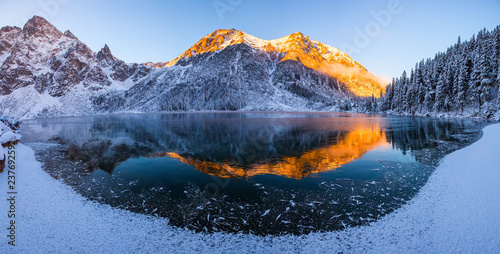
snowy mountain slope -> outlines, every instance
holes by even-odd
[[[123,106],[128,109],[137,109],[141,111],[204,110],[237,110],[241,109],[256,110],[305,110],[314,108],[317,103],[318,107],[352,96],[350,92],[344,88],[339,86],[336,80],[323,74],[307,68],[295,61],[277,63],[267,52],[256,50],[245,44],[236,44],[214,53],[200,54],[192,57],[179,60],[175,66],[164,68],[149,76],[126,92],[124,98],[131,98]]]
[[[335,48],[317,41],[313,40],[299,32],[274,40],[264,40],[234,29],[229,30],[223,29],[219,29],[203,38],[189,49],[172,61],[163,64],[163,66],[172,66],[183,60],[205,53],[218,51],[234,45],[243,44],[247,45],[254,49],[265,52],[277,62],[281,62],[289,60],[300,62],[306,67],[324,73],[341,81],[350,91],[359,96],[371,96],[372,94],[377,98],[380,94],[383,86],[382,81],[374,75],[370,73],[362,66],[351,58],[345,53]],[[162,64],[150,64],[155,68]]]
[[[35,16],[23,28],[5,27],[0,30],[0,109],[2,113],[25,118],[48,117],[66,115],[80,115],[128,111],[143,112],[199,110],[311,110],[344,108],[360,96],[380,95],[382,88],[364,67],[339,50],[312,40],[298,32],[276,40],[263,40],[236,30],[218,30],[206,36],[173,61],[165,63],[128,64],[113,55],[107,44],[96,54],[68,30],[64,34],[41,17]]]
[[[71,87],[81,82],[85,79],[87,85],[103,86],[110,85],[103,72],[98,68],[97,63],[93,58],[93,52],[84,44],[79,41],[68,33],[63,34],[45,20],[39,17],[35,17],[27,22],[11,50],[11,54],[5,61],[0,70],[0,80],[2,83],[2,88],[0,92],[3,95],[9,94],[16,89],[35,84],[35,88],[38,92],[42,93],[46,92],[50,95],[56,97],[61,96]]]
[[[378,84],[368,89],[371,83],[361,82],[365,85],[355,85],[356,89],[351,88],[355,83],[346,83],[323,69],[330,64],[340,64],[346,68],[357,68],[361,70],[362,66],[337,49],[310,40],[299,32],[277,40],[265,41],[236,30],[218,30],[205,37],[184,53],[169,63],[147,64],[154,67],[163,66],[120,96],[120,100],[107,96],[113,101],[101,100],[108,106],[108,110],[113,111],[121,109],[147,111],[224,110],[315,110],[330,107],[341,107],[347,100],[358,97],[357,89],[379,96],[381,88]],[[359,80],[362,78],[349,74],[351,79]]]
[[[0,109],[3,113],[26,118],[65,115],[71,115],[92,114],[97,112],[93,107],[91,98],[105,91],[126,90],[136,81],[147,74],[152,69],[138,64],[127,64],[111,55],[110,49],[106,45],[100,52],[96,54],[69,31],[62,33],[43,18],[35,16],[24,25],[23,29],[15,27],[3,27],[0,32],[0,60],[5,59],[1,62],[0,71],[0,96]]]
[[[245,44],[236,44],[214,52],[199,54],[193,57],[181,59],[173,66],[159,69],[121,95],[119,100],[111,96],[105,96],[103,104],[107,105],[110,112],[122,109],[133,111],[137,110],[143,112],[170,111],[202,110],[302,110],[321,109],[355,96],[334,78],[306,67],[297,61],[278,61],[276,56],[271,55],[267,52],[255,49]],[[111,102],[105,98],[111,98]]]
[[[7,26],[0,29],[0,67],[10,55],[10,52],[15,43],[17,38],[18,38],[22,31],[20,28],[16,27]]]

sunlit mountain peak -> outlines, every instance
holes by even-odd
[[[236,29],[219,29],[204,37],[183,53],[173,60],[169,62],[151,65],[155,67],[167,67],[174,66],[179,60],[191,58],[200,55],[223,50],[231,46],[242,44],[246,45],[254,49],[277,57],[275,61],[282,62],[289,60],[301,62],[305,67],[313,69],[335,78],[345,85],[350,91],[356,95],[365,97],[373,95],[378,98],[385,84],[378,78],[344,52],[336,48],[311,39],[299,31],[278,39],[268,40],[261,39]]]

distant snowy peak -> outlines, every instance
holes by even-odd
[[[24,118],[90,114],[108,112],[121,112],[126,111],[141,112],[205,110],[312,110],[351,109],[358,96],[378,96],[382,91],[380,84],[360,65],[340,50],[313,40],[299,32],[274,40],[264,40],[234,29],[228,30],[218,30],[206,36],[177,58],[170,62],[148,63],[126,63],[113,55],[107,44],[98,52],[93,51],[69,31],[61,32],[42,17],[35,16],[22,27],[5,27],[0,29],[0,112]]]
[[[20,88],[31,86],[41,94],[46,93],[57,98],[63,96],[75,87],[81,85],[86,88],[92,93],[110,86],[117,87],[121,89],[129,87],[149,72],[148,67],[136,64],[127,64],[113,56],[107,44],[97,55],[85,44],[69,31],[61,32],[42,17],[34,16],[24,26],[22,30],[16,27],[5,27],[0,30],[0,95],[7,95]]]
[[[117,61],[118,59],[112,55],[112,54],[107,44],[105,44],[105,45],[97,54],[97,58],[101,63],[102,66],[106,67],[111,65]]]
[[[378,97],[383,89],[383,85],[379,78],[369,72],[361,65],[352,59],[350,56],[338,49],[314,40],[310,40],[309,37],[299,32],[277,39],[271,40],[264,40],[235,29],[219,29],[204,37],[185,52],[170,62],[161,63],[146,63],[145,65],[157,68],[172,66],[176,65],[180,60],[194,57],[202,54],[215,52],[226,49],[227,47],[240,44],[245,44],[255,49],[263,51],[267,53],[277,55],[280,63],[288,60],[295,61],[302,63],[305,67],[310,68],[336,78],[343,83],[355,94],[359,96],[369,96],[373,95]]]
[[[332,62],[336,62],[341,63],[347,66],[362,66],[347,55],[347,54],[331,46],[313,40],[299,32],[277,39],[271,40],[264,40],[238,30],[232,29],[219,29],[204,37],[189,49],[172,61],[167,64],[169,66],[175,65],[178,60],[195,56],[199,54],[220,50],[233,45],[244,43],[254,48],[269,52],[290,53],[296,56],[304,56],[319,57],[321,61]],[[294,58],[288,55],[284,60]]]
[[[46,20],[44,18],[37,16],[35,16],[29,20],[28,21],[23,28],[23,34],[24,38],[27,38],[32,36],[39,37],[43,36],[48,37],[55,39],[58,39],[63,36],[63,33],[61,32]]]

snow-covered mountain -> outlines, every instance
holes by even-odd
[[[174,60],[163,63],[128,64],[113,56],[107,44],[96,54],[69,31],[62,33],[43,18],[34,15],[23,28],[5,27],[0,30],[0,111],[4,114],[27,118],[75,115],[130,111],[143,112],[193,110],[298,110],[337,109],[345,107],[360,96],[379,96],[383,90],[379,80],[358,63],[340,50],[310,39],[299,32],[274,40],[263,40],[236,30],[218,30],[206,36]]]
[[[43,18],[35,16],[26,23],[23,29],[15,27],[5,27],[0,30],[0,96],[0,109],[2,113],[26,118],[48,116],[91,114],[96,112],[92,105],[91,100],[94,96],[111,91],[126,90],[152,69],[139,64],[126,64],[112,56],[106,45],[97,55],[89,47],[79,40],[69,31],[62,33]]]
[[[203,38],[188,50],[172,61],[165,63],[165,66],[172,66],[182,60],[205,53],[218,51],[233,45],[245,44],[253,48],[267,53],[271,56],[271,60],[282,62],[287,60],[300,62],[306,67],[325,73],[338,79],[352,92],[359,96],[370,96],[373,94],[378,98],[381,88],[376,76],[370,74],[365,68],[351,58],[345,53],[335,48],[313,40],[299,32],[274,40],[263,40],[235,29],[227,30],[222,29],[214,32]]]

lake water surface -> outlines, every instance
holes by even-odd
[[[477,140],[485,123],[481,121],[337,113],[200,113],[134,114],[30,120],[23,123],[23,141],[35,149],[38,159],[44,163],[43,167],[51,175],[69,185],[87,199],[139,213],[169,218],[170,224],[202,232],[241,232],[261,235],[274,234],[301,234],[317,231],[341,230],[347,227],[367,224],[395,210],[415,196],[431,174],[442,157]]]

